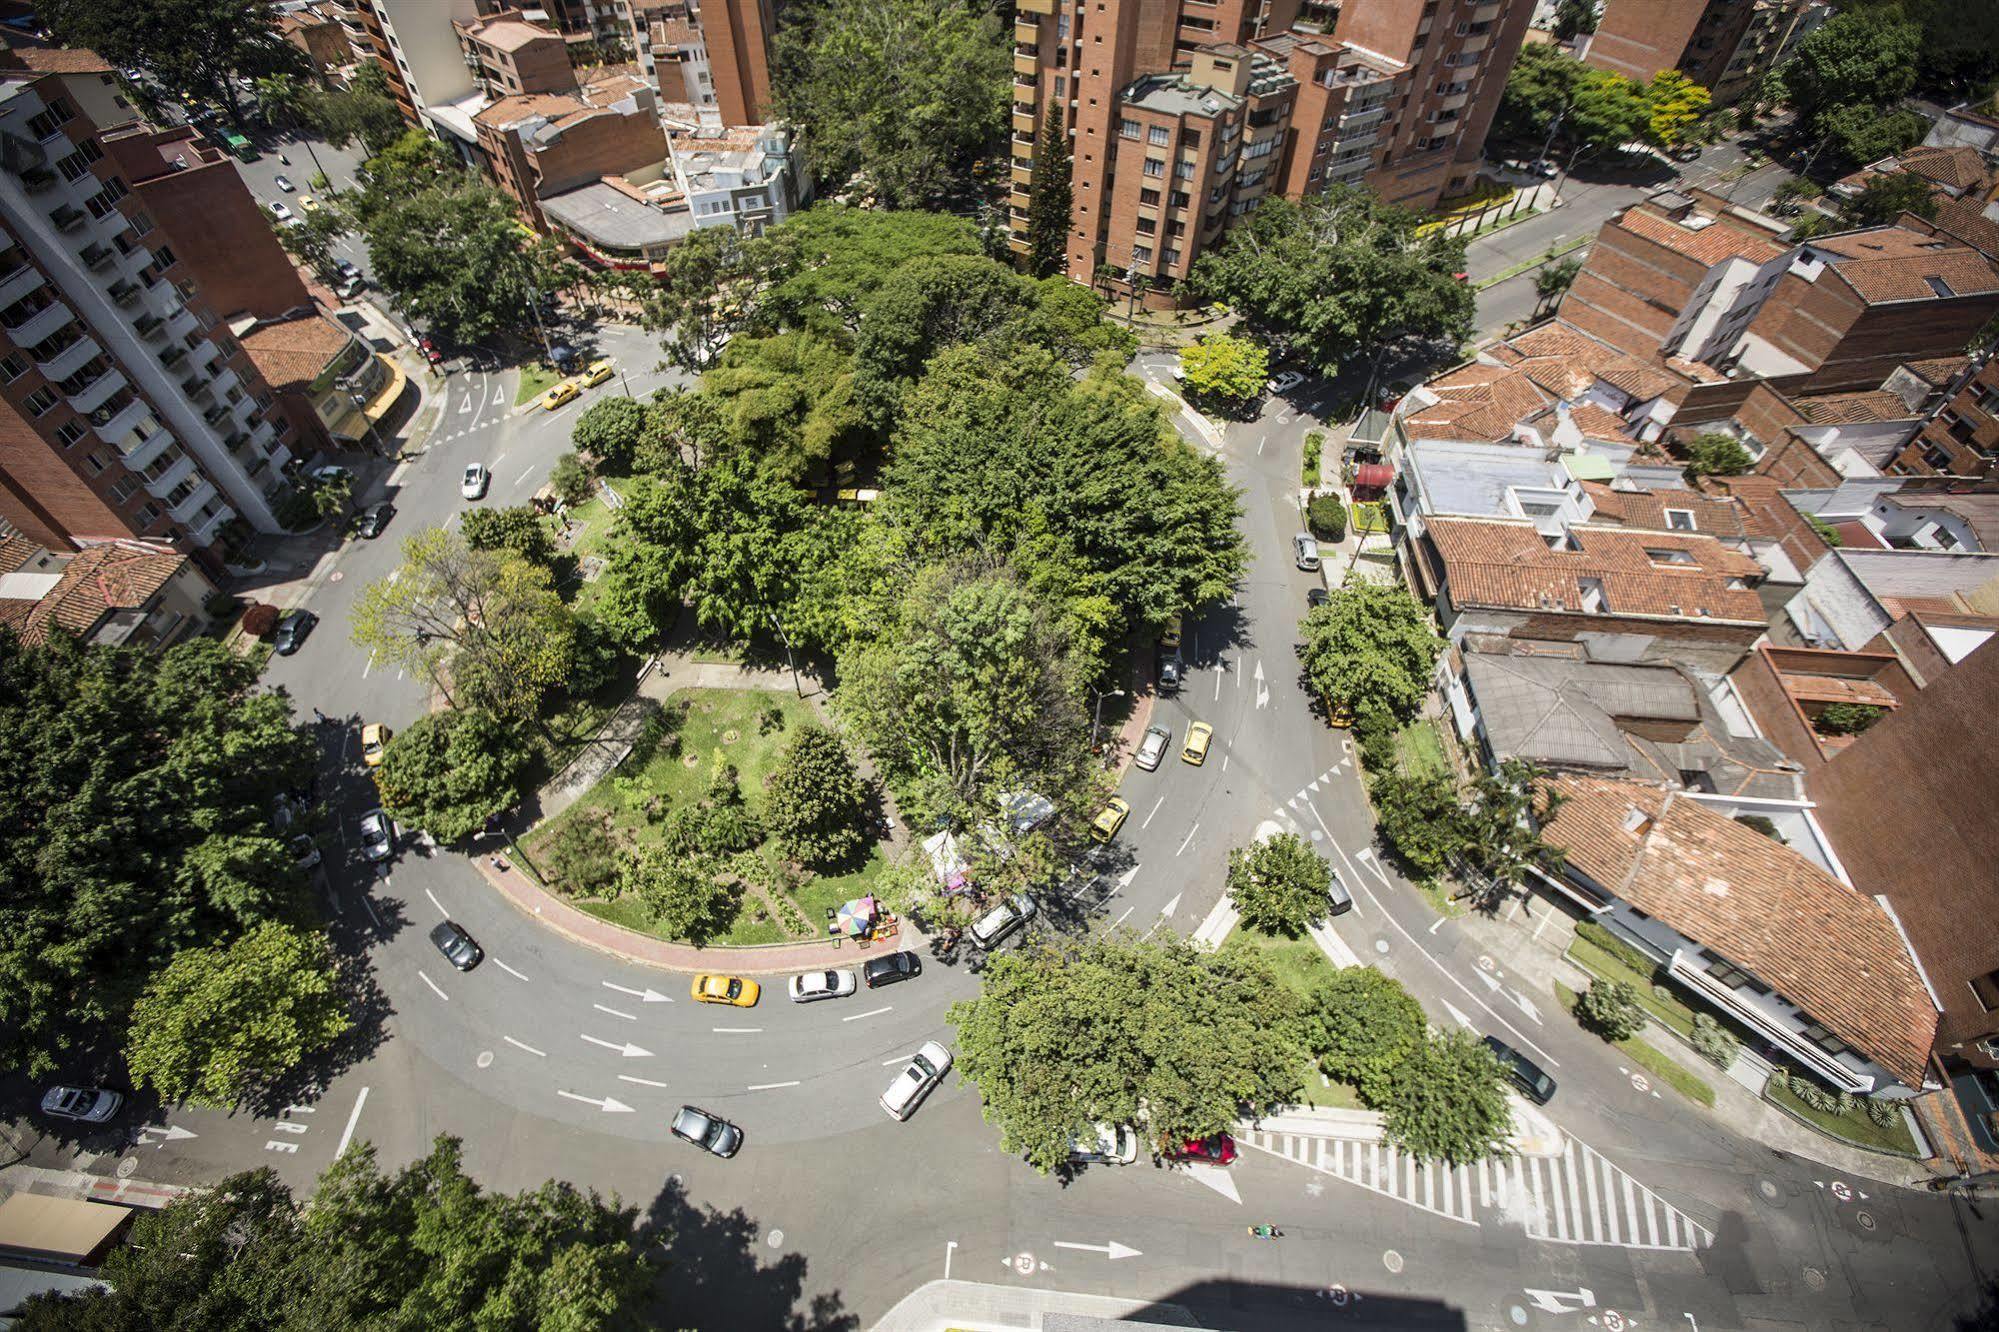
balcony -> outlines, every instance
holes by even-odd
[[[194,486],[180,503],[170,508],[169,512],[177,521],[185,523],[211,499],[215,497],[217,492],[212,484],[204,480]]]
[[[133,432],[148,415],[148,409],[143,400],[131,395],[125,401],[108,404],[90,415],[91,424],[98,431],[101,438],[120,438]]]
[[[1024,186],[1031,183],[1032,173],[1032,162],[1024,162],[1019,159],[1013,159],[1010,170],[1011,184],[1018,186]]]
[[[203,413],[203,420],[212,428],[219,428],[223,422],[230,418],[229,408],[224,404],[218,403]]]
[[[50,221],[58,230],[66,232],[73,230],[87,218],[87,214],[82,210],[69,205],[65,205],[52,212]]]
[[[1038,43],[1041,28],[1037,21],[1021,18],[1017,13],[1014,31],[1015,42],[1030,45]]]
[[[212,397],[211,387],[208,381],[196,374],[190,374],[179,380],[179,387],[182,393],[191,400],[199,400]]]
[[[138,438],[138,430],[117,445],[128,467],[137,470],[141,470],[155,460],[174,439],[172,433],[163,427],[156,427],[148,434]]]
[[[40,272],[33,265],[23,263],[0,280],[0,309],[10,308],[19,301],[44,285],[44,280]]]
[[[108,368],[79,390],[68,395],[71,405],[78,411],[87,415],[104,406],[114,393],[126,386],[127,380],[116,368]]]
[[[34,167],[20,174],[22,183],[30,193],[39,193],[55,186],[59,180],[54,173],[43,167]]]
[[[164,335],[166,324],[161,316],[152,312],[147,312],[134,321],[135,331],[142,337],[150,340]]]
[[[1013,57],[1012,67],[1015,73],[1021,75],[1034,76],[1038,74],[1040,67],[1038,56],[1016,52]]]
[[[1055,13],[1055,0],[1016,0],[1015,6],[1017,13],[1028,13],[1046,16]]]
[[[191,455],[184,455],[170,464],[156,476],[145,481],[146,490],[156,498],[165,499],[176,487],[196,474],[196,461]],[[201,489],[198,482],[195,489]]]
[[[222,526],[235,516],[235,510],[227,505],[223,505],[210,518],[193,529],[194,540],[198,544],[209,544],[216,539]]]
[[[1009,201],[1011,207],[1024,212],[1028,209],[1031,201],[1031,196],[1027,190],[1016,186],[1011,191]]]
[[[55,301],[11,328],[16,345],[32,346],[44,340],[70,322],[73,317],[67,305],[60,301]]]
[[[136,283],[122,279],[108,287],[107,292],[116,303],[122,306],[129,306],[136,302],[142,294],[143,289]]]
[[[1339,116],[1336,123],[1341,130],[1359,131],[1380,125],[1386,118],[1389,108],[1385,102],[1379,102],[1372,105],[1349,110]]]
[[[46,360],[37,359],[37,366],[48,380],[59,382],[76,373],[102,351],[95,340],[87,335],[77,337],[67,345],[51,353]]]
[[[1469,16],[1468,22],[1493,22],[1499,18],[1503,5],[1500,0],[1487,0],[1474,8]]]
[[[97,243],[92,243],[81,251],[79,257],[84,266],[92,271],[101,272],[116,260],[118,254],[111,247]]]
[[[1490,34],[1479,34],[1466,37],[1459,48],[1459,55],[1473,55],[1483,52],[1490,43]]]
[[[1437,106],[1440,111],[1458,111],[1468,104],[1470,97],[1469,91],[1445,96],[1440,99]]]

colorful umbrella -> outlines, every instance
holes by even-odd
[[[836,911],[836,926],[840,934],[858,937],[866,933],[872,926],[875,913],[875,902],[873,896],[866,896],[843,903]]]

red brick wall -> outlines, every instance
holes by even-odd
[[[544,195],[558,193],[596,180],[605,175],[618,175],[662,160],[667,154],[666,138],[655,115],[643,109],[632,115],[602,114],[580,121],[563,131],[561,137],[526,159],[539,178],[535,187]]]
[[[1706,7],[1700,0],[1608,0],[1584,60],[1591,66],[1641,82],[1648,81],[1657,71],[1676,68]]]
[[[168,244],[200,286],[207,303],[225,319],[244,312],[262,318],[273,318],[308,302],[305,286],[277,237],[267,211],[255,200],[232,164],[225,160],[205,164],[191,160],[188,170],[165,170],[158,151],[143,137],[107,142],[108,154],[133,182],[133,192],[140,206],[157,222]]]
[[[712,86],[724,125],[731,127],[764,123],[771,113],[769,50],[774,33],[774,22],[770,7],[764,0],[708,0],[702,6],[702,29],[710,60]]]
[[[105,479],[95,486],[71,466],[69,454],[41,435],[36,423],[16,407],[14,386],[9,386],[0,407],[0,514],[30,538],[54,550],[74,549],[78,539],[123,537],[140,534],[134,522],[120,515],[99,490],[127,473],[115,462],[102,474]],[[116,454],[90,434],[73,449],[79,456],[94,451],[109,460]]]
[[[1999,708],[1999,642],[1989,642],[1858,738],[1831,763],[1808,775],[1808,792],[1819,805],[1815,813],[1860,891],[1886,894],[1905,928],[1944,1006],[1938,1045],[1989,1066],[1970,1043],[1999,1031],[1999,1013],[1986,1012],[1969,987],[1969,980],[1999,969],[1999,874],[1994,873],[1993,850],[1999,842]]]

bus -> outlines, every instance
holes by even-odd
[[[233,131],[223,130],[218,134],[224,149],[240,161],[249,162],[255,160],[259,155],[253,144],[245,137]]]

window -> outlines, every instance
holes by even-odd
[[[1192,179],[1195,173],[1195,163],[1185,160],[1175,161],[1174,168],[1174,178],[1181,180]]]
[[[1188,129],[1182,131],[1182,146],[1189,149],[1197,149],[1201,143],[1201,133],[1196,130]]]
[[[89,173],[90,165],[102,157],[102,152],[93,140],[85,140],[71,153],[57,160],[56,167],[66,181],[74,183]]]
[[[1156,125],[1150,127],[1148,131],[1148,142],[1153,145],[1164,146],[1170,142],[1170,132],[1166,127]]]
[[[1693,511],[1681,509],[1665,509],[1664,513],[1669,530],[1684,531],[1692,531],[1697,528]]]
[[[1691,552],[1677,548],[1646,548],[1647,558],[1652,564],[1660,566],[1692,566],[1697,563]]]
[[[127,476],[119,480],[112,488],[109,496],[114,504],[121,504],[130,498],[138,489],[138,483],[134,478]]]
[[[1749,973],[1727,962],[1717,958],[1709,963],[1706,969],[1708,975],[1718,983],[1732,989],[1752,990],[1759,994],[1769,993],[1767,987],[1763,986]]]
[[[50,99],[44,110],[27,120],[27,126],[37,139],[45,139],[53,135],[60,126],[73,118],[73,111],[62,98]]]
[[[1147,217],[1140,217],[1136,223],[1137,234],[1150,236],[1156,232],[1157,224],[1154,219]]]
[[[1132,251],[1134,264],[1149,264],[1153,257],[1153,252],[1150,246],[1135,246]]]
[[[72,447],[85,436],[86,430],[84,426],[80,421],[73,419],[66,422],[56,430],[56,434],[58,439],[64,447]]]
[[[1143,171],[1144,176],[1152,178],[1159,178],[1165,175],[1165,160],[1148,157],[1144,160]]]
[[[57,404],[57,396],[48,386],[44,385],[35,389],[26,400],[25,404],[35,418],[45,414]]]
[[[92,452],[84,456],[84,462],[86,466],[93,475],[100,474],[105,470],[108,464],[105,458],[100,453]]]
[[[1925,276],[1924,281],[1936,296],[1945,298],[1952,297],[1957,294],[1945,280],[1938,276]]]
[[[149,501],[139,511],[137,516],[142,526],[149,526],[156,522],[160,516],[161,512],[157,505]]]
[[[1999,969],[1974,978],[1968,982],[1981,1007],[1987,1012],[1999,1010]]]
[[[154,251],[154,261],[162,271],[177,262],[177,256],[169,246],[163,245]]]
[[[1846,1052],[1848,1048],[1844,1042],[1834,1035],[1825,1027],[1815,1020],[1807,1019],[1800,1035],[1830,1055],[1836,1055]]]
[[[1120,136],[1135,139],[1139,137],[1140,131],[1139,122],[1131,119],[1121,119],[1120,124]]]
[[[8,354],[0,358],[0,376],[4,376],[6,382],[11,382],[26,372],[27,366],[20,358],[12,354]]]
[[[1170,247],[1165,251],[1164,262],[1167,266],[1176,266],[1181,262],[1182,250],[1177,247]]]
[[[1140,194],[1140,205],[1145,206],[1158,206],[1161,200],[1161,192],[1155,189],[1142,188]]]

